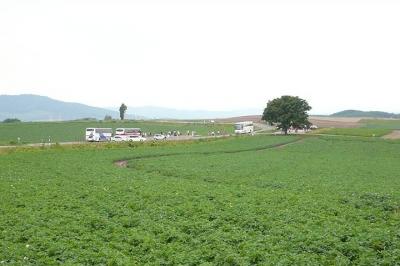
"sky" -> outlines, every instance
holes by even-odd
[[[78,102],[101,107],[119,106],[123,102],[130,106],[158,106],[182,109],[222,110],[263,109],[268,100],[284,95],[294,95],[306,99],[312,107],[312,114],[327,114],[345,109],[378,110],[400,113],[400,1],[379,0],[293,1],[220,0],[186,1],[71,0],[67,1],[53,0],[0,0],[0,94],[19,94],[26,93],[44,95],[60,100]]]

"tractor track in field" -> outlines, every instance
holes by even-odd
[[[281,143],[273,144],[265,146],[253,148],[236,150],[221,151],[201,152],[186,152],[159,154],[153,154],[140,156],[136,156],[128,158],[126,158],[114,161],[114,165],[120,168],[127,168],[128,166],[128,161],[144,159],[155,158],[174,156],[185,155],[204,155],[227,154],[231,154],[244,152],[255,151],[259,151],[272,149],[279,148],[283,148],[289,145],[294,144],[300,142],[304,140],[304,138],[298,138],[294,140]]]

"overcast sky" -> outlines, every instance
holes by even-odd
[[[74,1],[36,1],[0,0],[0,94],[12,94],[31,93],[49,96],[60,100],[80,102],[97,106],[118,106],[122,101],[131,106],[155,105],[175,108],[221,110],[256,108],[264,108],[267,101],[284,94],[299,96],[307,100],[313,108],[312,113],[324,114],[345,109],[382,110],[400,113],[400,1],[360,1],[354,0],[320,1],[206,1],[115,1],[84,0]]]

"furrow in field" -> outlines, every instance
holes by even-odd
[[[129,158],[119,159],[121,160],[114,161],[114,165],[121,168],[125,168],[128,167],[128,161],[135,160],[153,158],[166,157],[170,156],[187,155],[208,155],[223,154],[242,153],[240,152],[258,151],[271,149],[278,148],[282,148],[291,144],[293,144],[299,142],[303,140],[303,138],[298,138],[293,140],[280,143],[273,144],[265,146],[251,148],[247,149],[233,150],[220,151],[202,152],[180,152],[174,153],[158,154],[154,154],[138,156],[133,157]]]

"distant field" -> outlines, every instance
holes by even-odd
[[[361,126],[360,122],[361,118],[346,118],[340,117],[320,116],[310,116],[310,122],[315,125],[316,125],[321,128],[332,128],[330,127],[339,128],[352,128]]]
[[[264,135],[178,143],[147,143],[143,145],[111,144],[12,150],[0,156],[0,260],[3,264],[18,265],[43,265],[47,264],[88,265],[397,265],[400,260],[400,142],[371,138],[323,137],[268,136]],[[127,159],[128,168],[117,168],[113,161]]]
[[[370,128],[380,128],[396,130],[400,130],[400,120],[382,119],[370,119],[368,120],[361,120],[361,122],[363,125],[363,127]]]
[[[317,131],[319,132],[317,133],[336,135],[362,136],[367,137],[373,137],[371,136],[380,137],[386,135],[392,132],[393,130],[400,129],[400,120],[378,119],[364,119],[359,121],[358,127],[342,128],[323,128]]]
[[[353,136],[374,137],[380,137],[390,133],[392,131],[391,129],[379,128],[324,128],[319,130],[316,132],[321,134],[338,135]]]
[[[233,126],[228,124],[212,124],[190,123],[179,123],[155,122],[127,121],[123,122],[119,121],[111,122],[100,122],[81,121],[77,122],[43,122],[21,123],[0,123],[0,145],[4,145],[16,143],[18,137],[20,137],[22,143],[33,143],[48,142],[49,136],[52,142],[59,142],[80,141],[84,141],[85,128],[90,127],[109,127],[114,129],[120,127],[137,127],[142,129],[142,131],[156,133],[178,130],[184,133],[188,130],[195,131],[201,135],[207,135],[208,132],[213,131],[224,131],[229,133],[233,133]]]

